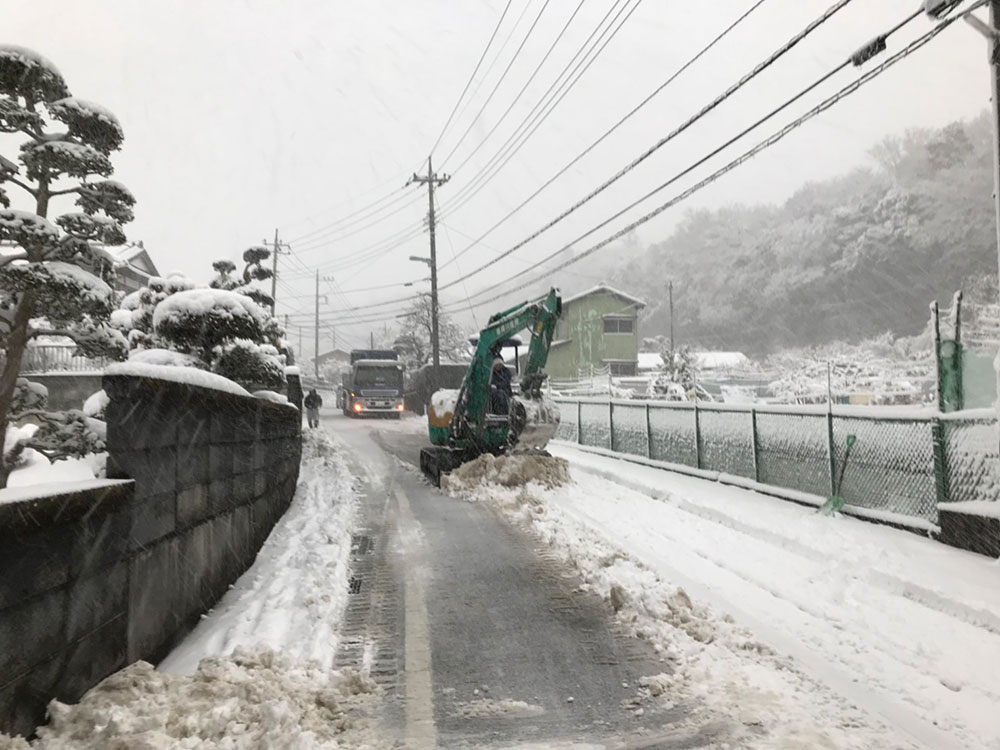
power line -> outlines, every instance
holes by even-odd
[[[442,270],[478,244],[486,237],[509,220],[555,181],[586,156],[630,119],[703,56],[711,50],[751,14],[762,5],[765,0],[757,0],[754,4],[679,68],[643,100],[584,150],[558,171],[528,197],[458,253],[453,260],[443,264]],[[542,122],[568,92],[568,89],[555,103],[543,117]],[[521,146],[541,123],[540,121],[523,141]],[[446,216],[450,213],[445,205],[442,213]],[[520,148],[519,145],[510,157]]]
[[[978,6],[978,4],[962,14],[946,19],[878,66],[867,72],[809,111],[791,122],[707,177],[583,252],[545,271],[544,276],[539,276],[500,294],[473,304],[477,307],[497,300],[534,284],[562,269],[585,258],[651,220],[673,206],[681,202],[781,140],[800,126],[824,112],[908,56],[924,46],[954,22]],[[653,193],[651,193],[628,207],[633,207]],[[552,259],[555,255],[549,255],[542,263]]]
[[[336,231],[309,240],[304,243],[305,247],[300,244],[299,251],[305,253],[327,248],[331,246],[381,224],[391,217],[399,214],[413,206],[419,201],[421,197],[404,196],[410,199],[404,204],[385,214],[376,218],[377,212],[365,217],[359,217],[358,221],[373,220],[338,235]],[[387,204],[378,211],[386,210],[391,204]],[[351,225],[345,225],[344,229]]]
[[[354,217],[366,212],[375,207],[387,202],[393,202],[398,200],[398,195],[402,190],[402,188],[397,188],[377,199],[361,207],[356,210],[342,216],[331,222],[301,234],[294,237],[290,241],[297,242],[301,242],[315,235],[323,233],[330,229],[349,222]]]
[[[493,265],[535,239],[573,213],[616,182],[651,156],[658,150],[708,114],[776,62],[820,26],[854,0],[838,0],[835,4],[742,77],[697,113],[651,146],[642,154],[596,188],[530,235],[503,253],[474,270],[472,274],[478,273]],[[458,282],[454,281],[441,286],[443,290]]]
[[[440,163],[442,167],[454,154],[464,141],[493,98],[500,86],[503,82],[538,23],[549,4],[550,0],[544,0],[542,7],[529,28],[517,49],[481,108],[457,142]]]
[[[466,186],[459,191],[451,203],[444,207],[445,216],[450,215],[466,204],[492,180],[524,145],[581,79],[641,4],[642,0],[637,0],[625,16],[611,32],[611,29],[628,7],[628,0],[620,7],[606,27],[604,25],[621,0],[617,0],[609,10],[542,96],[509,137]],[[596,41],[591,46],[591,40],[600,32]]]
[[[550,45],[548,49],[518,93],[511,101],[507,108],[496,121],[492,127],[483,137],[475,148],[454,168],[453,173],[457,173],[482,147],[507,117],[538,74],[564,35],[584,4],[585,0],[580,0],[555,39]]]
[[[482,64],[511,6],[512,0],[508,0],[500,17],[478,61],[453,108],[442,129],[430,150],[431,154],[436,150],[442,138],[447,130],[467,92]]]

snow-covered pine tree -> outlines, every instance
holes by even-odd
[[[201,288],[174,293],[155,306],[152,317],[154,336],[169,349],[195,356],[204,368],[243,384],[271,388],[279,386],[284,382],[284,368],[277,349],[270,343],[280,339],[282,332],[276,320],[265,310],[246,295],[230,290]]]
[[[0,132],[25,136],[17,162],[0,155],[0,240],[7,246],[0,256],[0,346],[5,354],[0,381],[0,441],[6,443],[6,427],[26,410],[18,393],[19,373],[25,349],[31,339],[44,334],[71,338],[83,354],[124,357],[128,346],[123,336],[107,322],[114,305],[112,286],[114,260],[95,243],[120,244],[125,240],[121,225],[132,220],[133,196],[121,183],[106,179],[114,172],[109,155],[121,147],[124,132],[115,116],[100,106],[72,97],[58,68],[35,51],[3,44],[0,48]],[[42,425],[33,437],[11,447],[3,443],[0,485],[4,487],[25,446],[36,447],[55,459],[87,452],[99,444],[81,412],[47,413],[42,402],[30,411]],[[74,195],[79,211],[59,215],[52,224],[48,218],[52,198]],[[19,189],[33,204],[33,211],[11,209],[11,187]]]
[[[254,285],[253,281],[264,281],[271,278],[274,273],[262,264],[271,257],[271,251],[263,246],[252,246],[243,252],[244,269],[238,277],[233,275],[237,269],[236,265],[227,259],[222,259],[213,263],[213,269],[217,272],[210,282],[210,288],[222,289],[237,292],[249,297],[262,307],[271,307],[273,303],[273,297]]]

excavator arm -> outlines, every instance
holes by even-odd
[[[475,425],[482,426],[490,401],[490,381],[492,373],[492,362],[502,344],[514,334],[526,328],[531,330],[531,338],[521,382],[522,393],[537,395],[544,377],[543,369],[546,362],[556,323],[561,312],[561,299],[557,290],[552,289],[546,297],[535,301],[525,302],[491,316],[485,328],[481,331],[475,353],[463,381],[459,403],[454,413],[453,430],[463,421],[468,429]],[[465,430],[458,429],[455,436]]]

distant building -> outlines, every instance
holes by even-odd
[[[564,299],[562,316],[557,324],[545,371],[554,379],[574,379],[594,369],[599,370],[607,366],[613,376],[634,376],[637,372],[639,339],[637,313],[647,305],[644,301],[601,283],[590,290]]]
[[[117,269],[116,290],[126,294],[137,291],[148,284],[149,279],[160,275],[148,252],[140,242],[119,247],[106,249],[122,264]]]

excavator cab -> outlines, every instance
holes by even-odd
[[[554,435],[559,423],[559,409],[541,392],[546,377],[543,370],[562,306],[559,291],[553,288],[546,297],[517,305],[492,316],[478,338],[475,353],[459,389],[435,391],[428,408],[428,427],[431,446],[421,450],[421,469],[438,485],[442,475],[486,452],[498,455],[514,451],[541,451]],[[491,387],[494,358],[510,336],[526,328],[532,335],[520,377],[520,391],[510,400],[508,412],[502,415],[491,408]]]

